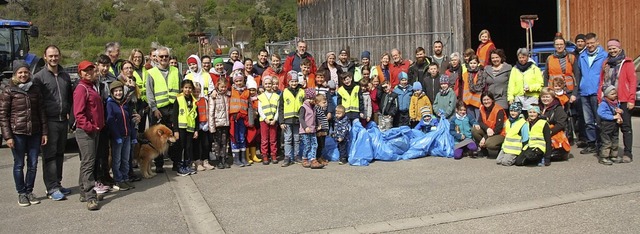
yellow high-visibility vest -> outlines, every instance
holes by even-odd
[[[502,145],[502,149],[505,153],[515,155],[519,155],[523,149],[522,136],[520,135],[520,131],[527,122],[524,118],[519,118],[515,123],[511,124],[508,120],[505,124],[505,130],[506,134],[505,139]]]
[[[288,88],[283,91],[282,96],[284,103],[283,112],[284,119],[293,118],[298,118],[298,112],[302,105],[305,97],[304,90],[300,89],[299,89],[297,94],[295,97]]]
[[[179,93],[180,85],[179,72],[177,68],[170,66],[168,76],[168,82],[166,82],[160,70],[156,66],[148,71],[149,75],[153,78],[154,84],[154,94],[157,108],[161,108],[169,105],[174,103],[177,95]]]
[[[277,111],[277,108],[280,97],[277,93],[273,92],[271,95],[271,97],[267,97],[266,92],[258,96],[258,99],[260,103],[260,105],[267,119],[276,119],[275,115]],[[266,119],[260,116],[260,121],[264,121]]]
[[[337,93],[341,95],[342,101],[341,105],[345,108],[346,112],[360,112],[359,107],[359,97],[358,95],[360,86],[356,85],[352,90],[351,94],[348,93],[344,87],[344,86],[339,88]]]
[[[192,97],[192,107],[190,108],[188,107],[185,96],[181,94],[176,97],[177,102],[178,101],[179,110],[178,111],[178,128],[185,129],[189,132],[195,132],[196,123],[197,109],[196,101],[195,97]]]

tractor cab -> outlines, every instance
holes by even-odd
[[[38,28],[34,26],[29,22],[23,21],[10,20],[0,19],[0,70],[2,74],[1,78],[10,78],[12,75],[12,64],[14,60],[25,60],[30,66],[33,73],[36,69],[36,65],[40,60],[33,54],[29,53],[30,49],[29,44],[29,37],[38,37]]]

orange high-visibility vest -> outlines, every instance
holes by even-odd
[[[469,80],[469,73],[465,71],[462,75],[463,81],[464,82],[463,87],[463,97],[462,99],[465,104],[473,106],[477,108],[480,108],[481,104],[481,99],[480,101],[481,93],[475,93],[470,91]],[[476,83],[478,79],[478,73],[475,73],[475,75],[473,78],[473,82]]]
[[[480,45],[476,53],[476,54],[478,57],[480,65],[485,66],[491,64],[490,59],[490,54],[489,54],[491,49],[495,49],[495,46],[493,42],[492,41],[488,41],[485,45]]]
[[[557,133],[551,137],[552,143],[552,149],[558,149],[562,148],[569,153],[571,148],[569,142],[564,130],[562,130]],[[550,128],[554,128],[554,125],[550,124]]]
[[[202,97],[196,102],[197,107],[199,122],[207,122],[208,111],[207,110],[208,106],[206,98]]]
[[[495,130],[496,129],[497,119],[497,114],[504,110],[501,106],[497,105],[494,104],[494,106],[489,116],[487,116],[486,109],[484,106],[480,108],[480,111],[481,117],[484,123],[490,128]],[[503,127],[500,133],[500,135],[505,136],[506,132],[504,127]]]
[[[565,86],[569,91],[573,91],[575,86],[573,70],[573,65],[572,63],[576,60],[573,54],[568,53],[566,59],[567,59],[565,71],[563,72],[560,64],[560,60],[556,57],[552,55],[548,56],[547,61],[547,66],[549,77],[549,87],[552,88],[553,83],[551,82],[554,77],[562,77],[565,82]]]
[[[248,113],[248,103],[249,91],[246,89],[242,91],[242,93],[238,92],[238,90],[232,88],[230,100],[229,113],[232,114],[238,113],[243,114],[246,116]]]

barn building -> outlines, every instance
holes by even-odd
[[[640,20],[640,1],[554,0],[538,0],[534,1],[514,0],[298,0],[298,23],[299,37],[307,42],[308,51],[314,55],[318,64],[325,60],[325,54],[330,51],[338,51],[345,48],[350,50],[352,58],[359,59],[360,51],[369,50],[372,54],[372,62],[377,63],[382,54],[394,48],[399,48],[405,58],[414,59],[414,49],[421,45],[431,55],[431,46],[434,40],[444,41],[446,53],[461,52],[466,48],[478,48],[478,33],[483,29],[488,29],[496,46],[505,49],[509,63],[515,62],[516,49],[526,45],[525,30],[520,27],[519,15],[536,14],[539,18],[533,26],[533,41],[551,41],[556,32],[562,32],[565,38],[573,40],[578,33],[595,32],[603,45],[610,38],[619,38],[628,56],[634,58],[640,54],[640,31],[633,25]]]

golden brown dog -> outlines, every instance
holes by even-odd
[[[142,141],[136,146],[136,150],[137,154],[136,159],[139,164],[140,169],[143,177],[149,179],[156,175],[151,169],[151,162],[157,157],[162,154],[166,154],[168,150],[170,143],[175,143],[176,140],[171,129],[166,126],[162,124],[157,124],[150,127],[144,132],[144,136],[146,139],[146,141]]]

